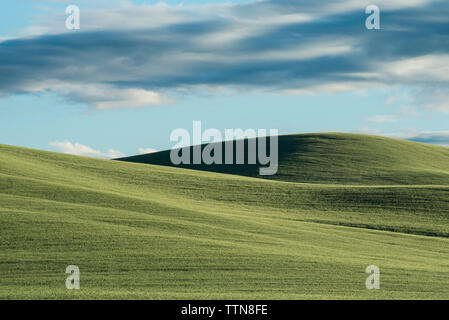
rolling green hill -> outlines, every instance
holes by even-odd
[[[449,180],[449,148],[383,137],[357,134],[330,133],[304,134],[279,136],[279,169],[276,175],[270,176],[259,176],[259,165],[240,165],[236,164],[228,165],[180,165],[180,167],[217,172],[264,178],[283,181],[316,183],[381,185],[402,184],[412,185],[417,184],[446,184]],[[124,161],[172,166],[170,159],[170,150],[118,159]],[[245,139],[245,151],[249,140]],[[189,155],[193,154],[192,147]]]
[[[447,149],[383,138],[350,135],[305,135],[284,137],[280,148],[282,176],[279,181],[154,165],[96,159],[0,145],[0,298],[96,299],[100,298],[181,299],[449,299],[449,189]],[[81,273],[81,290],[65,289],[65,267],[77,264]],[[381,290],[365,289],[365,268],[372,263],[380,268]],[[290,146],[288,153],[282,146]]]

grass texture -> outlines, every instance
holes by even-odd
[[[307,299],[449,299],[449,148],[369,136],[341,134],[280,136],[280,175],[266,179],[254,178],[254,168],[241,166],[226,174],[165,166],[96,159],[0,145],[0,299]],[[81,275],[81,290],[67,290],[65,268],[70,264],[78,265]],[[367,290],[365,268],[372,263],[380,268],[380,290]]]

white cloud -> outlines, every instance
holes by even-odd
[[[395,122],[397,121],[397,117],[394,115],[375,115],[375,116],[367,118],[366,120],[372,122],[382,123],[391,122]]]
[[[419,131],[411,130],[408,132],[401,132],[394,134],[389,135],[391,136],[409,140],[419,142],[434,144],[444,146],[449,146],[449,130],[435,131]]]
[[[130,88],[123,89],[111,88],[111,90],[106,91],[100,90],[92,92],[88,95],[83,96],[89,101],[95,100],[94,104],[97,109],[102,110],[111,109],[144,107],[163,104],[168,102],[169,100],[165,98],[160,94],[149,90]]]
[[[221,3],[191,4],[182,2],[178,5],[169,5],[161,1],[153,4],[135,4],[130,1],[118,0],[100,0],[94,1],[78,0],[77,5],[81,7],[82,21],[81,29],[85,31],[98,30],[110,30],[125,29],[129,30],[155,28],[166,25],[201,21],[211,17],[232,20],[237,23],[242,31],[247,35],[255,35],[269,27],[305,22],[322,19],[330,15],[339,14],[354,11],[363,11],[366,6],[372,4],[373,0],[339,0],[313,1],[287,1],[283,4],[289,5],[293,12],[281,10],[282,4],[276,4],[277,1],[253,1],[249,0],[244,4],[232,3],[225,0]],[[58,9],[58,11],[48,9],[33,19],[33,25],[23,30],[20,34],[23,36],[69,32],[60,21],[65,19],[64,12]],[[384,10],[392,10],[419,7],[438,1],[439,0],[378,0],[374,3]],[[218,43],[222,41],[239,39],[239,32],[233,32],[231,27],[227,32],[211,32],[207,39]],[[49,13],[58,18],[55,19],[48,18]],[[65,2],[62,0],[50,0],[50,2]]]
[[[417,57],[409,58],[383,64],[384,71],[392,76],[402,78],[417,79],[421,79],[437,81],[449,81],[449,54],[430,54]]]
[[[51,90],[61,94],[69,100],[75,102],[81,102],[93,106],[99,110],[114,109],[135,108],[166,104],[171,102],[171,100],[159,93],[148,90],[136,88],[122,88],[104,84],[84,84],[67,82],[63,83],[53,80],[48,80],[38,83],[33,83],[26,88],[30,92],[41,92],[47,90]]]
[[[128,2],[107,0],[108,1],[83,1],[78,0],[76,4],[80,7],[81,19],[81,30],[85,31],[102,30],[131,30],[145,28],[155,28],[169,24],[181,23],[198,21],[201,18],[199,14],[192,14],[193,9],[186,8],[159,3],[152,5],[145,4],[139,5]],[[32,18],[32,25],[27,27],[20,31],[20,36],[35,36],[45,34],[53,34],[74,32],[72,30],[68,30],[61,21],[65,21],[66,16],[65,11],[48,8]]]
[[[402,116],[400,117],[418,117],[420,114],[413,105],[401,105],[399,108],[398,114]]]
[[[357,132],[382,136],[401,139],[431,144],[449,147],[449,130],[433,131],[421,131],[417,129],[412,128],[406,129],[402,129],[395,132],[385,132],[379,129],[371,127],[362,127],[357,130]]]
[[[138,148],[139,155],[140,154],[144,154],[153,153],[157,152],[157,150],[152,148]]]
[[[360,128],[359,128],[358,132],[365,134],[376,135],[382,135],[382,131],[379,129],[368,126],[364,126]]]
[[[109,151],[103,152],[99,151],[92,148],[83,144],[77,143],[72,144],[71,142],[67,141],[61,142],[55,141],[50,143],[50,146],[54,147],[58,151],[64,153],[76,155],[95,157],[102,158],[107,158],[107,159],[124,157],[125,155],[119,151],[112,149],[107,150]]]
[[[371,87],[382,87],[381,83],[372,82],[364,81],[347,81],[343,82],[327,82],[323,84],[313,84],[302,88],[294,89],[288,89],[281,91],[288,94],[301,94],[316,95],[321,93],[336,94],[348,92],[352,92],[363,93],[367,89]]]
[[[418,102],[426,108],[429,109],[439,111],[444,113],[449,114],[449,93],[447,87],[441,87],[437,88],[433,87],[428,90],[420,90],[421,94],[418,98]]]
[[[392,83],[400,83],[408,86],[414,90],[407,95],[397,96],[392,96],[387,99],[387,103],[390,104],[401,101],[407,104],[413,104],[422,107],[426,109],[439,111],[445,113],[449,113],[449,94],[447,88],[449,81],[449,54],[428,54],[425,55],[388,62],[381,62],[376,64],[378,69],[382,70],[383,78]]]
[[[134,88],[120,88],[109,85],[99,84],[91,84],[87,85],[73,84],[70,83],[56,90],[62,93],[67,97],[75,101],[81,101],[92,105],[99,110],[144,107],[164,104],[169,102],[169,99],[164,97],[160,94],[149,90]],[[56,89],[53,85],[52,90]]]
[[[439,0],[378,0],[374,2],[379,8],[387,10],[394,10],[408,8],[420,7],[430,3],[438,1]],[[369,5],[373,4],[372,0],[347,0],[343,1],[339,0],[334,2],[329,5],[327,10],[334,13],[345,12],[352,10],[358,10],[361,8],[365,8]]]

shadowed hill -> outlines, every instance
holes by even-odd
[[[203,164],[182,164],[178,167],[270,179],[294,182],[342,184],[392,185],[397,184],[413,185],[420,184],[447,184],[449,180],[449,148],[383,137],[357,134],[329,133],[320,134],[304,134],[279,136],[279,168],[277,174],[270,176],[259,176],[260,165],[218,164],[209,165]],[[123,161],[171,166],[175,166],[170,162],[170,150],[160,152],[117,159]],[[245,140],[245,152],[249,141]],[[192,158],[193,151],[191,146],[190,153]],[[224,151],[224,143],[220,143]],[[247,154],[244,161],[247,163]]]
[[[37,299],[323,299],[449,299],[449,185],[381,186],[290,183],[162,166],[113,161],[0,145],[0,298]],[[365,268],[372,264],[379,266],[381,273],[381,290],[367,290]],[[79,266],[81,274],[81,290],[67,290],[65,268],[72,264]],[[295,136],[306,144],[298,150],[318,152],[316,144],[325,148],[332,140],[318,136]],[[414,161],[426,168],[433,168],[433,161],[419,160],[419,152]],[[428,148],[417,144],[399,143],[405,147]],[[321,167],[310,160],[303,163],[314,169]],[[442,149],[429,146],[427,156]],[[348,147],[353,145],[342,140],[333,140]],[[397,168],[403,159],[395,159]]]

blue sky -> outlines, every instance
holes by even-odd
[[[373,2],[284,0],[251,2],[239,1],[165,1],[74,1],[5,0],[1,3],[0,37],[0,143],[107,158],[171,148],[170,132],[177,128],[191,129],[193,120],[201,120],[204,128],[277,128],[281,134],[332,131],[377,134],[449,146],[448,64],[449,60],[449,3],[442,1],[421,0],[405,1],[401,0],[377,1],[381,14],[381,30],[365,29],[365,7]],[[65,29],[65,9],[68,4],[78,4],[81,15],[81,30]]]

